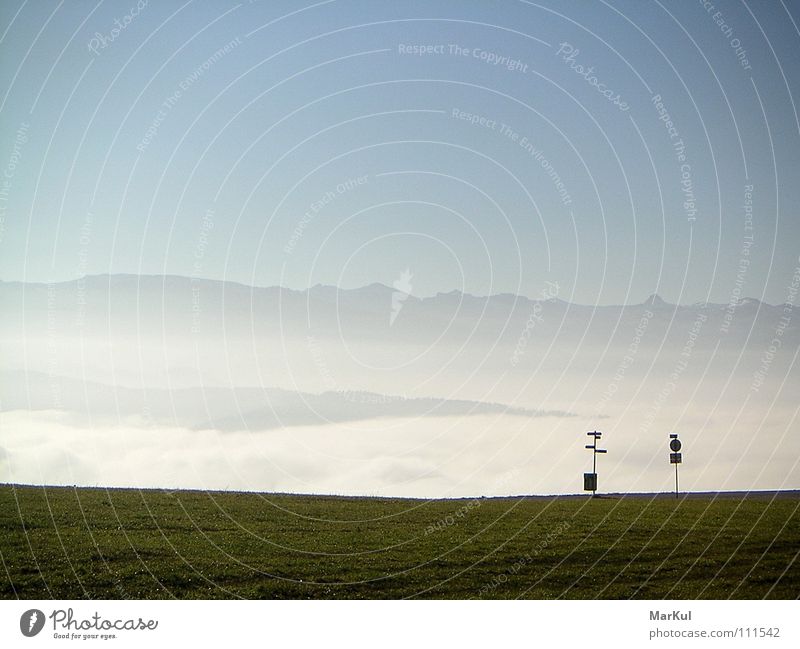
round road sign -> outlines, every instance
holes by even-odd
[[[676,453],[680,451],[682,446],[681,442],[677,439],[672,439],[670,442],[670,447],[672,451]]]

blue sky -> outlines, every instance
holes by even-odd
[[[351,287],[377,282],[391,284],[409,268],[414,295],[461,290],[477,294],[513,292],[534,296],[556,281],[562,298],[584,303],[637,303],[656,291],[671,302],[728,301],[734,289],[772,303],[785,302],[800,250],[797,92],[800,57],[797,3],[609,2],[148,2],[3,3],[0,13],[0,163],[2,167],[0,274],[2,280],[57,281],[94,273],[167,273],[300,288],[320,283]],[[657,94],[674,125],[672,138],[653,99]],[[751,184],[752,219],[743,208]],[[431,46],[426,54],[409,53],[413,46]]]

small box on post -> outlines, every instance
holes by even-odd
[[[590,491],[595,492],[597,489],[597,473],[584,473],[584,491]]]

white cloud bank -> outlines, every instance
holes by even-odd
[[[1,415],[0,481],[31,484],[245,490],[256,491],[425,497],[567,493],[580,492],[582,473],[590,468],[590,453],[582,448],[593,422],[578,418],[523,418],[505,415],[430,418],[365,420],[347,425],[322,425],[249,433],[153,426],[130,420],[120,424],[85,428],[65,413],[12,411]],[[724,440],[709,436],[690,436],[681,470],[682,487],[693,490],[789,488],[797,485],[800,445],[787,418],[781,430],[767,431],[780,442],[772,448],[754,447],[743,453],[749,438],[734,431]],[[599,459],[600,491],[668,491],[672,488],[673,470],[668,463],[665,437],[657,426],[658,433],[641,435],[634,429],[608,429],[603,443],[612,449]],[[757,423],[751,416],[741,421],[744,430]]]

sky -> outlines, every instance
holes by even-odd
[[[171,274],[302,288],[320,283],[352,288],[376,282],[391,285],[408,268],[414,295],[444,292],[539,294],[546,281],[557,281],[572,301],[588,304],[640,303],[655,292],[672,302],[729,301],[742,260],[747,259],[739,291],[771,303],[783,303],[797,262],[800,131],[796,103],[799,70],[798,3],[679,2],[301,2],[113,2],[3,3],[0,12],[0,162],[4,168],[0,279],[43,282],[107,273]]]

